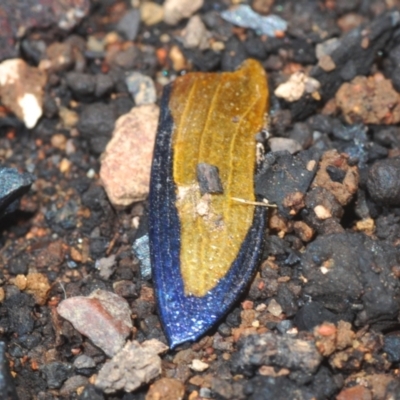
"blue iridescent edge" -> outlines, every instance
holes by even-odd
[[[174,125],[173,119],[168,105],[172,87],[168,85],[164,90],[161,102],[161,110],[154,152],[152,168],[149,201],[150,205],[149,222],[150,255],[153,273],[153,279],[159,312],[165,333],[171,348],[188,341],[195,341],[208,330],[226,314],[247,286],[260,260],[266,223],[266,207],[256,207],[252,226],[248,232],[237,257],[225,277],[204,297],[186,296],[180,271],[180,223],[177,210],[175,206],[176,197],[172,171],[173,161],[172,136]]]

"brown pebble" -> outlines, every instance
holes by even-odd
[[[162,378],[151,385],[147,394],[145,398],[147,400],[178,400],[183,399],[185,391],[183,383],[175,379],[166,378]]]
[[[309,242],[312,238],[314,235],[314,229],[312,228],[304,222],[302,221],[295,221],[293,225],[295,233],[296,233],[303,242]]]
[[[335,68],[336,70],[336,65],[332,59],[329,55],[325,55],[321,57],[318,64],[324,71],[329,72],[334,70]]]
[[[258,13],[262,15],[265,15],[269,14],[270,11],[272,6],[273,6],[275,0],[253,0],[252,4],[252,8]]]
[[[49,291],[51,287],[48,280],[47,276],[43,274],[39,273],[29,273],[26,277],[26,290],[25,288],[26,293],[33,295],[36,304],[40,305],[44,305],[46,303]]]
[[[372,400],[372,396],[370,390],[360,385],[356,385],[358,386],[352,386],[354,387],[344,389],[337,395],[336,400]]]
[[[250,310],[254,308],[254,302],[253,302],[249,300],[244,300],[246,301],[242,302],[242,306],[243,310]]]
[[[354,166],[350,166],[348,163],[348,156],[344,154],[340,154],[335,150],[332,150],[325,152],[320,162],[320,166],[312,184],[313,187],[323,187],[332,193],[341,205],[345,205],[349,203],[357,191],[358,187],[359,177],[358,167]],[[331,179],[327,171],[327,167],[334,166],[345,172],[345,176],[342,182],[336,182]]]
[[[341,30],[345,33],[357,27],[363,23],[364,21],[365,23],[365,19],[361,14],[353,13],[347,13],[339,18],[337,21],[337,24]]]
[[[347,123],[352,124],[358,123],[371,124],[395,124],[400,122],[400,94],[395,91],[390,80],[372,77],[368,77],[358,76],[348,83],[343,83],[336,94],[336,103],[341,110]]]
[[[60,150],[65,150],[66,146],[67,139],[64,135],[60,133],[55,133],[51,138],[51,142],[52,146]]]
[[[42,249],[40,251],[36,258],[36,267],[39,268],[48,268],[46,269],[58,267],[64,260],[65,252],[64,244],[62,240],[58,240],[53,242],[52,242],[46,246]]]

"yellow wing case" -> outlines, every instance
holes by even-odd
[[[197,338],[222,317],[246,286],[257,264],[260,254],[265,222],[265,211],[255,206],[236,202],[233,197],[254,201],[254,177],[256,162],[256,148],[255,135],[262,129],[268,107],[268,91],[266,75],[260,63],[254,60],[246,60],[236,72],[212,73],[190,73],[177,79],[164,91],[153,163],[150,195],[149,236],[154,282],[162,321],[169,341],[173,345]],[[201,162],[217,168],[223,193],[201,193],[197,175],[197,167]]]

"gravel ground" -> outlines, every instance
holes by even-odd
[[[400,1],[362,0],[236,1],[168,0],[164,2],[103,0],[2,0],[0,7],[0,185],[1,236],[0,241],[0,399],[89,399],[94,400],[255,399],[400,399],[400,126]],[[169,350],[158,315],[150,273],[142,241],[147,232],[149,175],[163,87],[177,77],[192,71],[234,71],[246,58],[257,58],[268,74],[271,107],[268,132],[258,138],[268,152],[256,180],[256,194],[279,207],[270,210],[263,259],[248,289],[225,318],[198,341]],[[18,208],[2,209],[11,204],[4,189],[9,182],[6,167],[23,178],[14,195],[21,198]]]

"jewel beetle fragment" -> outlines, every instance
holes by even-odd
[[[179,77],[164,89],[151,173],[149,227],[150,253],[156,297],[163,326],[171,348],[186,341],[195,340],[222,318],[245,288],[252,276],[260,258],[266,218],[265,208],[239,202],[234,199],[244,199],[254,202],[254,177],[256,165],[256,134],[262,130],[269,104],[266,74],[260,63],[254,60],[246,60],[237,71],[218,73],[192,73]],[[205,192],[203,183],[200,191],[199,174],[203,169],[207,179],[218,183],[223,189]]]

